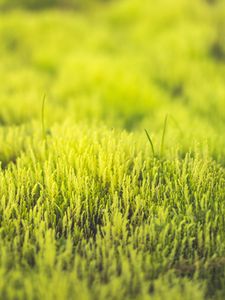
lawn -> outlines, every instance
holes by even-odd
[[[201,300],[206,299],[225,300],[225,8],[225,0],[119,0],[115,1],[79,0],[53,0],[46,1],[26,0],[14,1],[0,0],[0,232],[0,299],[75,300]]]

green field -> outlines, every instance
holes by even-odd
[[[78,0],[11,0],[0,0],[0,230],[0,299],[75,300],[180,300],[225,299],[225,0],[120,0],[116,1]]]

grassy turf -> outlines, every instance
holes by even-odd
[[[225,293],[225,38],[225,1],[187,0],[153,1],[123,0],[106,3],[93,3],[85,9],[60,11],[54,8],[36,12],[28,10],[8,10],[0,15],[0,162],[0,299],[76,299],[80,300],[127,299],[165,299],[172,300],[225,299]]]

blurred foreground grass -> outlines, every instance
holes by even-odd
[[[152,1],[123,0],[119,1],[76,1],[72,2],[2,1],[0,19],[0,124],[0,253],[0,291],[3,299],[180,299],[225,299],[225,219],[225,143],[224,139],[225,121],[225,1],[166,0]],[[168,115],[163,155],[159,156],[164,118]],[[44,120],[46,133],[42,138],[41,106],[44,93],[46,97]],[[150,134],[156,153],[154,158],[144,131],[145,127]]]

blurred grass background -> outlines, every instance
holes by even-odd
[[[214,147],[216,141],[223,145],[223,138],[225,115],[224,101],[225,97],[225,1],[193,0],[173,0],[145,1],[141,2],[136,0],[108,1],[93,0],[41,1],[29,0],[13,1],[1,0],[0,33],[0,53],[1,57],[0,70],[0,103],[2,108],[0,112],[0,123],[5,124],[21,124],[39,119],[42,95],[47,94],[47,117],[49,126],[54,123],[68,119],[89,124],[105,124],[110,127],[122,128],[132,132],[147,128],[157,136],[166,114],[170,114],[177,121],[171,124],[171,140],[186,145],[194,137],[201,140],[208,138]]]
[[[17,7],[35,10],[38,9],[43,9],[50,8],[54,7],[62,9],[75,9],[86,8],[91,5],[95,3],[106,3],[112,0],[38,0],[10,0],[1,0],[0,3],[1,7],[7,9],[11,9]]]

